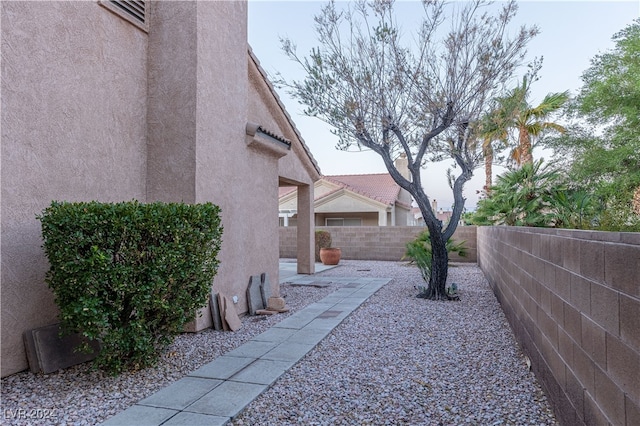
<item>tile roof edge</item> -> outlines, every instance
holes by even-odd
[[[377,199],[366,194],[364,194],[347,187],[340,187],[326,193],[319,197],[314,199],[314,202],[324,200],[324,199],[341,192],[345,192],[353,194],[367,199],[387,207],[394,205],[392,204],[388,204],[386,201]]]
[[[319,166],[306,143],[299,130],[294,123],[292,118],[286,109],[282,101],[277,93],[266,72],[262,67],[259,60],[252,50],[251,46],[247,44],[249,56],[262,76],[266,84],[273,96],[299,140],[310,161],[318,174],[322,176]]]
[[[255,136],[255,134],[259,132],[269,136],[286,145],[287,145],[290,150],[292,142],[283,136],[276,133],[270,130],[259,124],[248,122],[246,128],[247,133],[251,136]]]
[[[399,189],[397,190],[393,201],[390,201],[381,197],[373,195],[364,191],[358,189],[354,187],[329,176],[323,176],[322,178],[339,185],[353,192],[384,204],[390,206],[397,202],[399,193],[401,188],[393,180],[395,186]],[[379,174],[373,174],[351,175],[332,175],[335,176],[373,176],[371,175],[389,176],[389,173],[381,173]]]
[[[393,205],[394,202],[391,202],[380,197],[370,194],[346,184],[338,181],[334,183],[338,183],[342,186],[341,187],[351,192],[365,197],[383,204],[389,206]]]

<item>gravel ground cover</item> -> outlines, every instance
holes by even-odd
[[[480,270],[474,265],[451,267],[449,280],[458,284],[461,302],[434,302],[416,298],[414,286],[423,284],[418,269],[399,262],[343,261],[339,267],[323,272],[318,276],[389,277],[393,280],[371,297],[312,351],[242,412],[232,425],[332,425],[336,424],[487,425],[557,425],[544,395],[526,364],[500,308]],[[319,300],[336,289],[337,283],[325,288],[285,286],[280,287],[292,312],[268,317],[244,317],[242,329],[234,333],[211,330],[179,336],[163,356],[157,367],[124,374],[118,377],[107,376],[85,364],[47,375],[24,372],[1,379],[2,424],[31,425],[37,424],[92,425],[103,421],[219,356],[235,348],[308,304]]]
[[[83,364],[46,375],[26,371],[1,379],[0,424],[13,425],[92,425],[99,424],[219,356],[236,348],[254,336],[261,333],[295,312],[335,291],[338,285],[321,288],[281,285],[281,292],[290,308],[291,312],[269,316],[242,317],[242,329],[235,332],[208,330],[180,335],[163,355],[156,367],[123,374],[115,378],[93,369],[90,364]]]
[[[534,376],[529,370],[499,305],[479,268],[474,265],[451,267],[449,280],[458,284],[461,302],[435,302],[417,298],[414,286],[422,284],[418,270],[403,263],[346,261],[341,268],[326,271],[321,275],[393,277],[392,281],[371,297],[312,351],[234,419],[233,425],[398,425],[555,425],[556,421]]]

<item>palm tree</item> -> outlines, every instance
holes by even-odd
[[[499,119],[494,123],[504,128],[494,130],[494,134],[501,136],[506,144],[510,129],[517,130],[517,143],[512,152],[511,156],[518,166],[525,164],[533,164],[532,145],[532,138],[538,137],[548,130],[552,130],[561,133],[567,132],[565,128],[559,124],[547,120],[551,115],[559,110],[569,99],[569,91],[547,94],[541,103],[533,108],[528,101],[531,83],[528,76],[524,76],[521,84],[507,93],[507,95],[496,100],[498,107],[494,113]]]
[[[492,189],[491,197],[480,200],[476,211],[471,219],[471,223],[479,225],[538,226],[562,228],[589,229],[601,212],[601,207],[598,199],[585,191],[570,189],[564,181],[560,171],[548,166],[543,166],[543,160],[539,160],[534,163],[525,163],[518,169],[510,170],[497,177],[497,183]]]
[[[505,122],[505,111],[500,105],[498,101],[493,101],[497,104],[484,116],[480,123],[479,137],[482,142],[482,151],[484,159],[485,175],[485,182],[484,191],[489,196],[493,184],[492,177],[493,171],[494,151],[493,142],[505,142],[508,137],[508,127]]]
[[[523,164],[521,168],[508,171],[498,177],[496,185],[492,189],[492,196],[479,201],[473,223],[483,225],[534,226],[547,226],[552,216],[548,208],[553,186],[557,180],[558,174],[554,171],[542,166],[542,159],[533,164]]]

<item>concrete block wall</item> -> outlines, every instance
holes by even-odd
[[[605,232],[506,227],[478,227],[478,262],[498,298],[520,344],[531,360],[534,371],[540,380],[562,425],[640,425],[640,233],[609,233]]]
[[[365,260],[379,260],[398,261],[403,257],[407,243],[415,238],[427,228],[422,227],[396,226],[380,227],[376,226],[349,226],[345,227],[316,227],[316,230],[326,230],[331,233],[332,241],[332,246],[341,248],[342,259]],[[476,226],[459,226],[454,234],[454,241],[464,241],[467,248],[467,257],[461,257],[452,253],[450,260],[456,262],[468,262],[475,263],[477,259],[476,236]],[[296,227],[280,227],[280,258],[296,258]]]

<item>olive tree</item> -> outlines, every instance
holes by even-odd
[[[329,123],[339,139],[337,148],[346,150],[353,146],[372,150],[380,156],[395,182],[410,193],[419,207],[431,237],[432,251],[432,269],[424,298],[449,299],[445,288],[448,270],[447,242],[454,233],[464,208],[463,188],[483,157],[476,133],[476,124],[486,109],[487,101],[496,96],[523,60],[527,43],[538,31],[536,27],[522,27],[510,32],[509,25],[518,10],[514,0],[498,8],[481,0],[449,4],[439,1],[422,1],[423,17],[415,35],[403,35],[394,14],[394,2],[389,0],[360,1],[337,5],[333,2],[327,3],[315,17],[315,30],[319,44],[306,56],[299,56],[294,41],[282,39],[284,53],[303,67],[306,76],[299,81],[288,81],[281,76],[277,83],[288,88],[293,97],[305,106],[304,113]],[[437,218],[423,185],[429,182],[429,175],[420,173],[431,161],[452,159],[457,171],[449,176],[455,202],[450,222],[445,226]],[[409,179],[395,167],[393,160],[404,153],[408,161]]]

